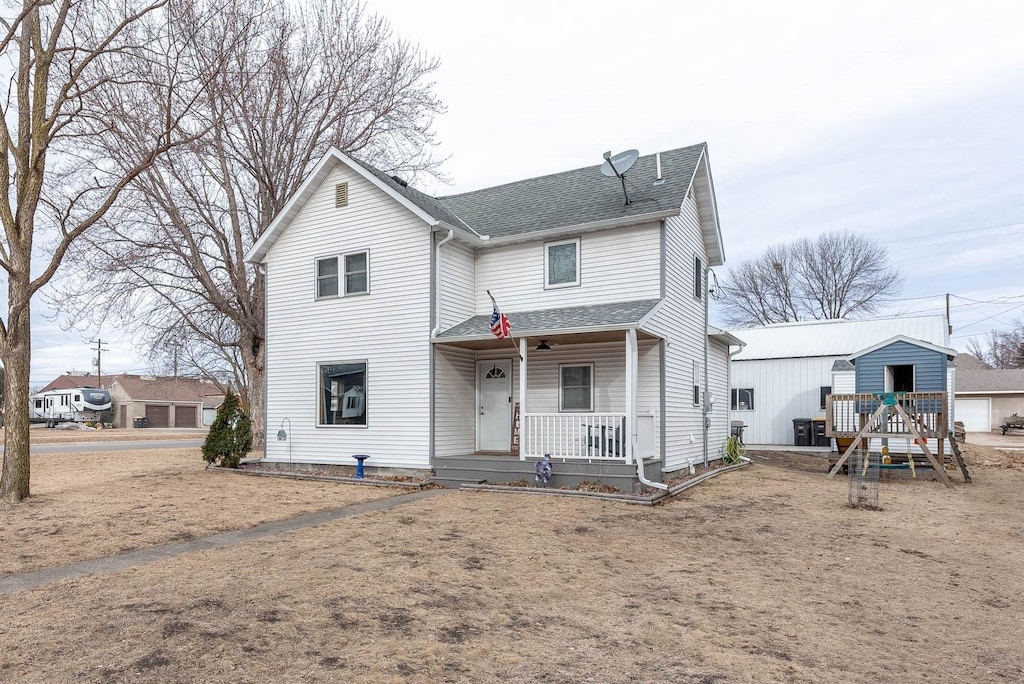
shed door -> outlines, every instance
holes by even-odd
[[[955,403],[955,420],[963,422],[968,432],[987,432],[991,430],[990,415],[990,398],[976,398],[968,399],[956,398]]]
[[[165,405],[151,405],[147,404],[145,407],[145,416],[147,420],[147,426],[151,428],[165,428],[170,427],[169,418],[169,406]]]
[[[176,405],[175,410],[175,418],[174,423],[176,428],[193,428],[197,427],[196,416],[196,406],[186,406]]]

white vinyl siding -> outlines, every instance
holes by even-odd
[[[695,200],[691,197],[684,201],[680,216],[665,219],[665,300],[656,313],[645,325],[645,329],[666,339],[665,353],[665,440],[664,471],[672,471],[703,460],[703,407],[694,405],[692,380],[694,361],[702,363],[706,336],[703,302],[694,298],[693,259],[695,254],[707,260]],[[709,431],[708,454],[711,459],[721,452],[725,436],[720,439]],[[709,378],[722,376],[726,371],[727,358],[716,358],[709,355],[709,364],[722,365],[721,369],[709,367]],[[716,414],[727,418],[727,388],[723,385],[715,395],[721,407]]]
[[[710,422],[708,438],[709,450],[709,458],[716,458],[723,455],[725,442],[729,435],[731,417],[728,408],[729,375],[728,374],[729,365],[728,346],[714,341],[710,341],[708,357],[708,392],[714,401],[709,403],[708,417]]]
[[[435,383],[434,454],[441,457],[462,456],[474,453],[476,424],[476,355],[473,351],[451,346],[435,345],[434,350]],[[517,398],[517,390],[513,385],[513,394]],[[517,363],[512,365],[514,376]]]
[[[267,428],[274,433],[286,417],[291,423],[288,442],[267,441],[267,459],[287,462],[289,454],[294,461],[354,465],[353,454],[369,454],[365,465],[421,469],[428,468],[429,402],[430,264],[431,238],[428,226],[373,185],[342,165],[327,177],[267,254]],[[318,428],[317,363],[335,360],[365,360],[372,385],[367,428],[356,430]],[[308,295],[313,266],[309,254],[348,254],[365,250],[372,254],[373,295],[312,300]],[[349,206],[341,213],[334,208],[335,185],[349,183]]]
[[[474,298],[476,293],[476,258],[474,252],[465,246],[450,241],[441,248],[441,317],[440,326],[442,331],[466,320],[475,314]],[[444,236],[438,235],[435,239],[439,242]]]
[[[490,314],[492,305],[485,291],[490,289],[504,312],[511,312],[658,298],[660,294],[660,229],[657,223],[634,227],[586,234],[580,237],[580,287],[545,288],[545,243],[540,241],[480,250],[477,254],[476,271],[475,314]]]

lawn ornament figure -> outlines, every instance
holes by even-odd
[[[542,461],[538,461],[535,465],[535,482],[545,485],[549,483],[552,473],[552,468],[550,454],[545,454]]]

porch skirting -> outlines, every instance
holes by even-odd
[[[458,487],[465,483],[507,484],[524,480],[534,483],[536,460],[523,460],[507,455],[467,455],[454,457],[434,457],[432,480],[447,487]],[[627,493],[637,492],[641,489],[637,474],[636,465],[619,462],[597,461],[593,462],[552,459],[552,473],[549,487],[574,487],[583,482],[599,482],[616,488]],[[662,480],[661,463],[658,459],[645,459],[645,472],[648,479],[658,481]]]

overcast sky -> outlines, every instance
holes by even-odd
[[[1024,52],[1021,48],[1024,11],[1014,3],[771,2],[543,2],[489,3],[461,1],[368,0],[368,9],[386,16],[396,33],[441,60],[435,87],[448,109],[435,123],[448,184],[425,181],[422,190],[439,196],[599,163],[603,152],[637,148],[641,155],[707,141],[729,267],[758,254],[767,244],[836,229],[851,229],[884,243],[906,277],[905,302],[895,303],[889,313],[941,313],[947,291],[952,297],[953,346],[966,349],[967,336],[1006,326],[1024,314],[1024,117]],[[43,320],[41,302],[35,324],[32,380],[38,385],[71,368],[87,369],[91,356],[82,336]],[[144,369],[146,365],[112,329],[99,332],[115,342],[103,362],[106,370]]]

